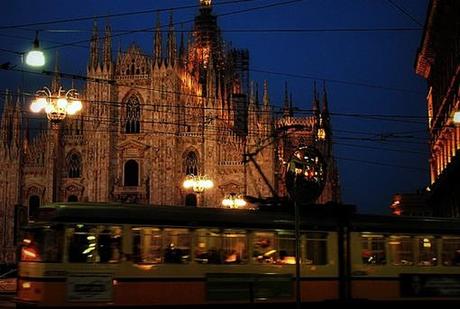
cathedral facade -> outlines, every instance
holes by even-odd
[[[40,205],[58,201],[123,202],[157,205],[184,205],[200,207],[220,207],[224,196],[233,193],[262,198],[286,196],[283,180],[285,164],[298,146],[313,145],[319,149],[327,164],[327,180],[324,190],[317,203],[339,202],[338,174],[333,156],[327,97],[325,88],[319,95],[315,87],[313,98],[313,111],[311,115],[296,117],[286,88],[283,109],[277,114],[271,105],[268,85],[265,81],[260,93],[256,84],[249,81],[249,54],[247,50],[229,48],[223,41],[209,0],[202,0],[192,30],[186,38],[182,32],[178,41],[171,16],[165,36],[158,19],[153,39],[153,52],[147,55],[134,43],[126,51],[118,50],[113,60],[110,26],[106,25],[102,38],[95,24],[91,39],[86,84],[82,93],[83,109],[78,115],[68,117],[58,126],[51,126],[31,138],[29,132],[27,106],[21,106],[20,99],[11,93],[6,94],[0,129],[0,214],[1,224],[0,263],[14,260],[14,230],[16,205],[25,205],[32,219]],[[186,175],[208,175],[214,181],[214,188],[199,194],[182,187]],[[58,73],[51,84],[55,91],[61,85]]]

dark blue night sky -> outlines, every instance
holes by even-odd
[[[343,201],[357,205],[360,212],[388,213],[392,194],[399,192],[413,192],[429,185],[427,123],[424,118],[426,114],[426,82],[414,72],[415,54],[420,43],[427,5],[427,0],[307,0],[301,1],[275,0],[254,0],[213,7],[215,14],[223,14],[218,20],[225,38],[236,47],[250,49],[250,78],[262,84],[264,79],[268,80],[273,105],[281,106],[285,80],[293,94],[294,105],[303,113],[311,109],[313,80],[326,81],[335,143],[334,150],[338,162]],[[8,51],[22,52],[30,48],[36,30],[40,30],[41,47],[47,48],[48,70],[54,67],[55,50],[59,51],[61,72],[85,75],[92,20],[44,25],[32,25],[7,29],[3,26],[31,24],[43,21],[177,7],[198,4],[198,0],[117,1],[113,0],[50,1],[17,1],[7,0],[2,2],[0,14],[0,64],[8,62],[20,66],[20,56]],[[120,43],[123,51],[133,42],[137,42],[146,54],[152,53],[152,32],[142,32],[116,37],[118,31],[153,28],[156,14],[152,13],[109,18],[113,32],[113,49],[115,53]],[[7,88],[16,89],[23,84],[26,92],[32,93],[50,82],[50,78],[28,73],[23,74],[1,70],[0,75],[0,94]],[[174,11],[174,22],[191,21],[197,11],[196,7]],[[225,15],[227,13],[285,2],[291,3],[272,7]],[[394,31],[341,31],[357,29],[367,30],[384,28],[399,29]],[[292,29],[303,30],[287,32],[276,31],[260,32],[255,29],[273,30]],[[63,44],[80,41],[79,46],[52,47]],[[162,12],[162,25],[167,24],[168,12]],[[101,19],[97,21],[101,31],[106,20]],[[184,29],[189,30],[192,23],[184,23]],[[212,1],[218,4],[229,0]]]

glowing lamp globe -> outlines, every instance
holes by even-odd
[[[74,100],[73,102],[72,100],[68,106],[67,110],[67,114],[72,115],[74,115],[82,109],[82,105],[81,101],[77,100]]]
[[[66,109],[68,104],[68,103],[67,99],[63,98],[59,98],[57,101],[57,107],[61,109]]]
[[[27,53],[26,58],[25,60],[27,65],[34,67],[39,67],[44,66],[45,62],[45,57],[43,52],[42,51],[33,49]]]
[[[456,111],[458,112],[455,112],[453,118],[453,122],[456,124],[460,124],[460,111]]]
[[[37,113],[39,112],[47,106],[47,102],[46,98],[37,98],[37,99],[33,101],[30,107],[31,111],[35,113]]]

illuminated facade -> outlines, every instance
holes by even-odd
[[[249,55],[247,50],[230,49],[223,43],[210,1],[203,0],[190,35],[185,40],[183,33],[177,43],[171,15],[167,36],[163,36],[158,17],[153,40],[153,54],[147,55],[134,43],[126,51],[118,50],[116,59],[112,60],[111,28],[107,24],[102,39],[95,24],[90,45],[86,87],[83,93],[83,108],[81,114],[67,117],[57,131],[50,128],[30,139],[19,101],[15,104],[12,94],[6,95],[1,125],[0,168],[0,199],[2,207],[2,248],[9,248],[0,260],[11,259],[14,251],[13,242],[14,204],[28,205],[31,217],[39,205],[56,201],[114,201],[142,203],[156,205],[186,205],[202,207],[221,207],[223,198],[229,194],[248,195],[260,198],[286,195],[282,177],[285,163],[297,145],[314,144],[319,148],[328,164],[326,188],[317,202],[340,201],[337,171],[333,156],[327,97],[325,88],[321,99],[315,90],[313,102],[314,114],[296,118],[286,89],[283,115],[275,117],[270,103],[268,83],[264,84],[260,101],[257,86],[249,81]],[[182,188],[182,182],[188,174],[206,175],[214,181],[214,188],[201,194]]]
[[[458,22],[460,9],[460,3],[456,1],[449,1],[431,0],[429,6],[428,13],[421,45],[418,52],[415,67],[417,73],[427,79],[429,87],[427,99],[431,151],[430,166],[431,186],[432,196],[430,200],[435,215],[460,217],[460,160],[459,156],[460,142],[460,127],[453,124],[453,114],[460,110],[459,91],[460,69],[459,63],[460,47],[460,27]]]

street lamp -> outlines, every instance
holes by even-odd
[[[454,124],[459,125],[460,125],[460,111],[456,111],[453,116],[453,120]]]
[[[186,189],[190,189],[190,188],[196,193],[201,193],[208,189],[211,189],[214,185],[212,180],[210,179],[205,175],[202,175],[204,176],[189,174],[186,178],[183,183],[183,187]]]
[[[66,118],[67,114],[70,115],[74,115],[82,109],[82,103],[78,97],[78,93],[76,89],[71,89],[67,91],[63,90],[60,86],[56,93],[52,93],[50,89],[45,86],[43,89],[36,92],[36,99],[32,103],[30,107],[31,111],[35,113],[40,113],[43,109],[47,115],[48,120],[53,124],[57,124]]]
[[[236,193],[230,193],[226,195],[222,201],[222,205],[225,207],[232,208],[240,208],[246,206],[247,203],[246,202],[241,195],[237,195]]]
[[[45,57],[43,51],[39,49],[38,31],[36,31],[36,34],[35,39],[33,43],[33,48],[26,55],[25,62],[30,66],[36,67],[40,67],[44,66],[45,62]]]

